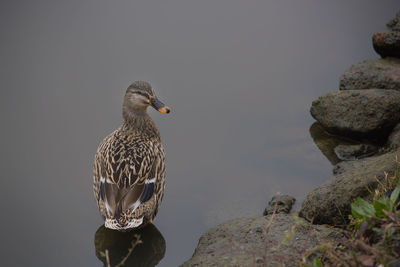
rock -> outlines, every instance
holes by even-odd
[[[329,132],[346,136],[363,137],[374,137],[387,134],[400,120],[400,92],[392,90],[367,89],[369,90],[349,90],[332,92],[320,97],[312,103],[311,114]]]
[[[346,161],[351,160],[355,160],[371,156],[378,151],[379,147],[369,144],[359,144],[355,145],[339,145],[334,148],[335,153],[339,159]]]
[[[288,214],[275,214],[267,234],[266,232],[272,216],[249,218],[240,218],[229,221],[208,230],[200,239],[197,247],[192,257],[182,265],[183,267],[198,266],[298,266],[298,262],[302,255],[306,250],[314,247],[322,243],[328,243],[335,247],[342,240],[342,235],[338,230],[324,226],[318,225],[311,225],[302,219]]]
[[[376,52],[382,57],[400,57],[400,12],[396,13],[396,17],[386,24],[389,30],[390,31],[374,33],[373,37],[373,46]]]
[[[340,225],[348,222],[348,216],[351,212],[351,203],[358,197],[365,197],[369,195],[369,190],[373,190],[377,184],[377,180],[382,180],[385,176],[384,172],[387,172],[391,177],[398,166],[395,161],[396,156],[400,156],[400,150],[378,156],[355,161],[351,161],[346,165],[347,170],[335,176],[308,194],[301,207],[299,215],[304,218],[318,224],[325,224]]]
[[[165,255],[166,245],[165,239],[153,224],[148,225],[139,229],[126,232],[121,232],[105,228],[103,224],[96,232],[95,235],[95,245],[96,255],[107,267],[107,263],[105,255],[106,250],[108,251],[110,263],[110,266],[115,266],[119,265],[128,266],[154,266],[158,264]],[[141,242],[134,246],[133,251],[130,252],[137,238],[138,236]]]
[[[360,63],[356,64],[352,66],[341,76],[340,81],[340,90],[355,90],[372,88],[387,89],[391,89],[400,90],[400,58],[382,58],[384,59],[370,60],[364,61]]]
[[[277,195],[272,197],[271,201],[269,201],[268,205],[269,206],[265,208],[263,215],[265,216],[266,215],[273,214],[273,213],[275,209],[275,213],[289,213],[292,207],[296,200],[294,197],[287,195]]]
[[[335,165],[334,166],[333,170],[333,174],[336,175],[343,173],[353,168],[354,166],[354,162],[352,161],[344,161],[340,162]]]
[[[395,31],[400,31],[400,13],[399,11],[396,15],[396,17],[387,23],[387,26],[390,30]]]
[[[389,148],[394,149],[400,148],[400,123],[398,124],[397,124],[391,133],[388,138],[387,145]]]
[[[339,145],[350,145],[359,144],[356,141],[327,133],[321,124],[316,122],[311,125],[309,131],[311,136],[314,142],[327,159],[334,165],[342,161],[339,159],[333,149]]]
[[[379,32],[374,34],[373,37],[373,46],[375,51],[382,57],[400,57],[400,31],[392,31],[390,32]]]

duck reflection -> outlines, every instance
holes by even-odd
[[[127,232],[121,232],[105,228],[103,224],[96,232],[95,235],[95,242],[96,255],[104,264],[104,266],[136,266],[154,266],[161,261],[165,254],[166,246],[165,240],[160,232],[153,224],[150,224],[140,229]]]
[[[314,142],[321,151],[326,158],[330,161],[332,165],[336,165],[338,163],[343,160],[339,159],[334,150],[338,145],[353,145],[358,143],[358,142],[340,137],[328,134],[320,123],[316,122],[311,125],[309,132]]]

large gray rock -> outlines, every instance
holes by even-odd
[[[382,57],[400,57],[400,31],[392,31],[388,32],[379,32],[374,34],[372,40],[373,38],[373,47],[376,52]]]
[[[371,194],[369,190],[373,190],[377,184],[377,180],[382,180],[385,176],[385,172],[392,176],[397,166],[395,161],[396,156],[400,156],[400,151],[396,151],[378,156],[356,161],[351,161],[345,165],[347,170],[332,178],[308,194],[301,207],[299,215],[318,224],[325,224],[340,225],[346,223],[351,212],[351,203],[358,197],[365,197]]]
[[[400,58],[382,58],[384,59],[370,60],[364,61],[360,63],[356,64],[352,66],[341,76],[340,81],[340,90],[355,90],[372,88],[387,89],[391,89],[400,90]]]
[[[342,235],[338,230],[320,225],[311,225],[302,219],[289,214],[276,214],[269,229],[268,233],[266,233],[272,215],[264,217],[246,218],[240,218],[229,221],[210,229],[200,238],[199,243],[191,259],[185,262],[182,266],[186,267],[193,266],[281,266],[298,266],[301,256],[306,250],[322,243],[329,243],[334,246],[341,241]]]
[[[332,133],[342,134],[346,136],[370,136],[383,135],[389,131],[400,121],[400,92],[392,90],[367,89],[369,90],[349,90],[332,92],[320,97],[312,103],[311,114],[316,120],[322,124],[325,129]]]

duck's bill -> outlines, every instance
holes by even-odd
[[[150,102],[151,106],[157,110],[161,113],[169,113],[171,110],[171,108],[167,106],[155,97],[152,97],[150,100]]]

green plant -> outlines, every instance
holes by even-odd
[[[347,266],[351,267],[370,266],[392,266],[400,263],[399,250],[400,252],[400,187],[400,162],[396,157],[395,161],[398,167],[392,175],[385,172],[383,179],[376,178],[377,187],[373,190],[369,188],[370,196],[366,199],[373,199],[369,201],[358,197],[351,205],[351,212],[349,224],[344,226],[343,233],[347,239],[335,247],[329,246],[321,247],[317,246],[303,253],[301,266],[306,267],[333,266]]]
[[[372,204],[361,198],[357,198],[351,205],[352,215],[356,220],[356,228],[359,229],[362,222],[365,221],[369,222],[373,218],[379,218],[377,219],[387,218],[387,213],[391,213],[395,212],[399,204],[397,201],[400,193],[400,185],[396,185],[398,186],[393,190],[390,197],[384,196],[379,199],[375,199]]]
[[[311,260],[310,264],[306,265],[303,265],[303,267],[322,267],[323,265],[322,260],[319,258],[316,257]]]

